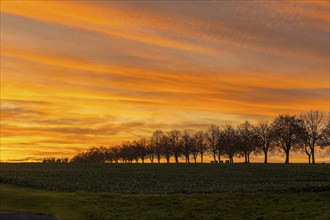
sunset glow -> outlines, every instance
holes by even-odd
[[[236,124],[245,120],[271,119],[281,113],[299,114],[310,109],[329,111],[330,104],[329,82],[329,1],[198,1],[193,4],[188,1],[31,1],[1,1],[1,161],[37,161],[45,157],[69,157],[92,146],[108,146],[143,137],[151,137],[153,130],[187,129],[196,130],[205,129],[212,123],[220,125],[229,122]],[[295,161],[307,159],[303,155]],[[273,161],[284,161],[276,156]]]

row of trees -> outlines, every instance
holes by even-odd
[[[59,158],[52,157],[48,158],[44,158],[42,162],[45,163],[67,163],[69,162],[69,158]]]
[[[230,163],[234,163],[234,156],[243,157],[246,163],[250,163],[250,155],[253,153],[257,155],[264,154],[264,163],[268,163],[268,153],[274,151],[281,151],[285,153],[285,163],[289,163],[290,153],[297,150],[303,151],[308,157],[309,163],[315,163],[315,146],[325,147],[330,146],[330,120],[324,112],[318,111],[310,111],[299,116],[286,114],[277,116],[272,122],[266,121],[261,121],[254,126],[248,120],[235,127],[230,124],[219,127],[215,125],[210,125],[207,131],[202,130],[192,133],[186,131],[172,130],[168,132],[164,132],[160,130],[155,131],[150,139],[143,138],[139,140],[130,142],[125,142],[120,146],[92,148],[89,151],[75,155],[72,159],[72,162],[119,162],[130,163],[134,161],[143,163],[146,159],[160,163],[161,159],[164,157],[169,164],[171,157],[178,163],[180,158],[184,158],[187,163],[191,163],[191,159],[196,163],[198,159],[203,163],[203,159],[206,154],[212,156],[214,162],[220,162],[223,156],[228,157]]]

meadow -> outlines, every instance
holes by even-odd
[[[0,163],[1,198],[0,211],[20,211],[51,214],[61,219],[330,219],[330,166],[326,164],[309,165],[305,164],[153,164],[51,164],[29,163],[16,164]]]

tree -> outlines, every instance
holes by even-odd
[[[311,156],[312,154],[311,149],[309,145],[305,143],[303,143],[302,146],[302,150],[308,157],[308,161],[309,165],[311,162]]]
[[[105,156],[105,162],[108,162],[113,163],[114,161],[114,155],[113,148],[109,148],[111,147],[107,148],[106,148],[104,152]]]
[[[114,156],[114,159],[115,163],[119,163],[118,162],[120,158],[120,150],[121,152],[120,147],[121,146],[117,145],[116,146],[112,148],[112,152]]]
[[[256,151],[262,151],[264,155],[264,163],[267,163],[268,161],[268,153],[274,141],[273,127],[272,126],[268,121],[259,121],[259,123],[254,128],[255,133],[257,138],[257,146]]]
[[[194,161],[194,163],[197,163],[198,153],[199,155],[198,143],[196,139],[196,134],[194,134],[191,138],[191,153],[193,157]]]
[[[161,146],[161,151],[162,155],[166,158],[167,163],[170,163],[170,159],[172,155],[172,151],[169,138],[167,135],[163,135],[161,138],[160,142]]]
[[[141,158],[142,163],[144,163],[144,161],[148,154],[148,142],[146,138],[143,138],[139,140],[140,141],[135,142],[135,144],[137,152],[136,153],[138,158]]]
[[[132,163],[133,160],[138,160],[138,157],[132,143],[128,141],[127,141],[123,143],[120,149],[120,155],[123,162],[124,163]]]
[[[330,118],[329,118],[326,126],[323,130],[323,134],[321,142],[321,146],[330,146]]]
[[[285,163],[289,163],[289,160],[290,152],[294,146],[296,146],[302,143],[305,130],[304,127],[304,121],[296,117],[298,116],[292,115],[287,114],[285,115],[280,115],[276,117],[273,124],[274,130],[275,139],[277,143],[283,150],[286,155]]]
[[[186,163],[190,163],[190,155],[192,148],[192,141],[190,136],[188,132],[188,131],[185,130],[182,137],[184,151],[184,155],[186,160]]]
[[[156,130],[153,134],[151,138],[151,145],[156,156],[158,163],[160,163],[162,152],[161,140],[162,141],[164,135],[162,131],[160,130]]]
[[[221,143],[223,147],[224,152],[228,155],[230,164],[231,163],[234,163],[233,157],[237,152],[237,145],[239,144],[239,140],[237,132],[232,125],[228,124],[226,125],[225,126],[223,132]]]
[[[327,123],[324,129],[323,130],[323,135],[321,140],[320,143],[321,148],[324,149],[323,156],[329,157],[330,155],[330,114],[329,112],[329,116],[327,120]]]
[[[306,130],[304,142],[304,151],[308,156],[310,162],[310,157],[312,157],[312,162],[314,165],[315,161],[315,147],[317,144],[321,144],[322,137],[324,134],[324,129],[326,126],[326,120],[325,113],[321,111],[317,110],[315,111],[311,110],[311,111],[301,114],[301,119],[303,120],[305,129]]]
[[[147,158],[149,158],[151,163],[154,163],[155,153],[153,146],[150,144],[147,146]]]
[[[86,152],[80,153],[74,156],[71,161],[73,162],[84,163],[104,163],[105,161],[105,156],[101,149],[102,148],[92,147]]]
[[[203,132],[205,131],[199,130],[201,131],[196,132],[194,136],[196,151],[199,152],[201,159],[201,163],[203,163],[204,152],[205,153],[207,149],[207,133]],[[198,153],[197,154],[198,156]]]
[[[222,148],[221,150],[222,144],[221,146],[221,141],[223,134],[222,130],[219,128],[217,134],[217,144],[216,142],[217,150],[218,161],[220,164],[221,158],[221,154],[223,150]]]
[[[216,162],[217,152],[217,148],[219,133],[219,127],[213,124],[209,126],[208,133],[208,139],[209,150],[211,153],[213,157],[214,162]]]
[[[245,163],[249,163],[250,161],[250,155],[251,153],[254,149],[256,137],[253,127],[248,121],[245,121],[245,122],[239,125],[238,128],[238,136],[240,140],[240,145],[242,153],[243,154],[245,159]]]
[[[180,163],[179,162],[178,158],[182,155],[182,147],[181,149],[182,143],[180,139],[180,131],[176,130],[171,130],[168,134],[170,144],[172,151],[173,157],[174,155],[175,161],[176,163]]]

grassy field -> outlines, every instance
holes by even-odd
[[[314,165],[244,164],[134,164],[1,164],[0,183],[0,211],[20,211],[55,215],[60,219],[330,219],[330,166],[325,164]]]
[[[6,164],[4,163],[0,165],[0,182],[41,189],[60,191],[66,191],[109,192],[130,194],[137,193],[180,193],[184,194],[199,193],[246,192],[305,192],[330,191],[330,165],[326,164],[311,165],[305,164],[292,164],[288,165],[280,164],[167,164]]]
[[[60,219],[77,219],[81,220],[86,219],[190,219],[325,219],[329,219],[330,215],[329,208],[330,204],[329,200],[330,196],[330,192],[316,193],[244,193],[198,194],[136,194],[132,195],[124,194],[100,193],[74,192],[56,192],[17,187],[0,184],[1,196],[0,211],[18,211],[49,214],[54,215]]]

